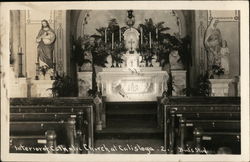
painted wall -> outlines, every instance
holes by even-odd
[[[36,72],[36,64],[35,64],[37,61],[37,49],[36,36],[38,35],[39,31],[41,28],[41,20],[45,19],[49,21],[51,28],[54,29],[54,15],[52,11],[48,10],[43,10],[42,12],[38,10],[28,10],[30,11],[26,11],[25,22],[26,20],[26,36],[25,34],[26,49],[25,53],[27,65],[26,63],[27,75],[27,77],[35,78]]]
[[[165,11],[161,10],[134,10],[135,22],[134,27],[136,27],[137,28],[139,24],[144,23],[146,18],[147,19],[152,18],[153,22],[156,23],[163,21],[165,22],[165,26],[169,27],[171,29],[167,32],[171,34],[176,33],[178,33],[180,29],[181,30],[181,34],[184,35],[186,34],[186,30],[184,26],[179,27],[178,29],[177,23],[177,19],[178,15],[179,17],[183,16],[177,10],[177,12],[170,10]],[[91,35],[97,33],[95,28],[103,27],[107,27],[108,25],[109,20],[113,18],[116,18],[118,23],[121,27],[126,26],[125,20],[127,16],[127,10],[92,10],[94,11],[89,11],[89,15],[91,15],[87,18],[88,24],[84,26],[84,31],[79,31]],[[86,11],[84,13],[80,15],[79,19],[83,20],[85,15],[86,15]]]
[[[194,66],[190,67],[191,71],[191,83],[192,87],[195,87],[195,81],[199,74],[202,74],[203,70],[202,69],[207,66],[206,63],[206,57],[207,57],[204,47],[203,43],[204,41],[204,32],[200,32],[206,30],[207,26],[208,26],[210,17],[209,15],[209,11],[201,10],[199,11],[195,11],[192,17],[193,17],[194,22],[193,23],[193,28],[195,29],[192,34],[192,40],[193,38],[192,45],[193,61],[193,65]],[[229,50],[230,50],[230,60],[229,58],[230,66],[230,78],[234,79],[235,76],[239,76],[240,74],[240,39],[239,37],[240,33],[239,25],[239,21],[227,18],[226,19],[219,19],[219,22],[217,26],[220,30],[222,35],[222,39],[227,41]],[[231,83],[230,88],[230,92],[228,93],[232,96],[235,92],[233,85]],[[232,14],[224,14],[225,17],[227,15],[231,16]],[[235,13],[235,11],[231,11],[230,13]],[[211,16],[215,18],[216,18],[216,15]]]
[[[222,39],[227,41],[228,47],[230,51],[230,72],[230,76],[232,77],[240,75],[240,54],[240,49],[239,42],[240,44],[239,31],[239,22],[237,21],[235,22],[221,22],[217,25],[220,30],[222,34]]]
[[[20,28],[20,31],[14,29],[13,35],[14,45],[13,47],[15,54],[19,46],[22,47],[22,52],[24,53],[23,58],[23,63],[24,65],[23,72],[26,76],[28,78],[34,79],[36,74],[37,50],[36,36],[39,32],[41,28],[41,20],[45,19],[49,21],[50,27],[55,31],[57,39],[56,40],[54,53],[59,66],[58,69],[61,73],[63,72],[67,73],[67,66],[69,63],[66,53],[70,53],[66,51],[66,43],[69,46],[68,40],[65,37],[70,38],[68,34],[66,37],[66,11],[61,11],[41,10],[43,11],[35,10],[30,10],[26,11],[20,11],[20,15],[13,17],[18,20],[13,23],[16,28]],[[20,24],[15,25],[17,21]],[[17,71],[19,70],[15,70],[15,72]],[[17,66],[17,64],[14,65]],[[69,29],[69,24],[68,27]]]

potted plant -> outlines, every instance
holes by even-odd
[[[216,65],[212,65],[212,69],[213,75],[211,76],[212,78],[210,79],[214,78],[212,79],[217,79],[221,78],[222,75],[224,75],[224,68],[220,67],[222,66]]]
[[[48,89],[52,91],[53,98],[54,97],[69,97],[76,96],[77,92],[77,84],[72,78],[68,76],[63,74],[61,75],[57,74],[59,73],[57,71],[55,75],[55,80],[52,85],[52,88]]]

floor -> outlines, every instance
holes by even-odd
[[[125,103],[107,104],[106,108],[107,120],[107,127],[100,131],[96,131],[95,136],[95,144],[94,148],[91,148],[93,153],[98,154],[164,154],[165,152],[163,148],[163,130],[158,127],[157,122],[157,105],[156,101],[151,103],[136,103],[138,104]]]

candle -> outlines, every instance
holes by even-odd
[[[105,28],[105,43],[107,43],[107,28]]]
[[[114,47],[114,33],[112,33],[112,50]]]
[[[121,28],[119,28],[119,40],[121,43]]]
[[[22,47],[19,47],[18,49],[18,53],[22,53]]]
[[[142,27],[140,27],[141,39],[141,46],[143,43],[143,31]]]
[[[151,49],[151,32],[149,32],[149,43]]]
[[[158,40],[158,29],[156,27],[156,40]]]

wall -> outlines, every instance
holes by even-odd
[[[202,74],[207,68],[206,59],[207,55],[203,44],[204,40],[204,34],[206,29],[210,22],[211,18],[218,18],[219,22],[217,26],[220,30],[222,35],[222,39],[227,41],[229,50],[230,50],[230,78],[234,79],[235,76],[239,76],[240,74],[240,39],[239,37],[240,33],[239,23],[238,19],[232,16],[233,15],[238,11],[227,11],[223,16],[219,15],[217,15],[223,13],[223,11],[217,12],[213,15],[210,14],[210,11],[201,10],[199,11],[195,11],[193,14],[193,20],[195,20],[193,24],[193,28],[195,29],[192,35],[193,39],[192,44],[193,61],[193,65],[191,68],[191,83],[192,87],[195,87],[196,85],[195,81],[199,74]],[[230,95],[234,95],[235,91],[233,86],[231,83],[230,88]]]
[[[70,30],[66,30],[66,11],[36,10],[26,10],[20,11],[14,10],[16,11],[11,11],[11,26],[10,39],[11,51],[13,55],[15,60],[14,67],[16,77],[18,74],[18,49],[22,47],[22,53],[24,54],[22,58],[23,68],[23,74],[28,78],[34,79],[36,74],[37,50],[36,36],[41,28],[41,20],[45,19],[48,20],[51,27],[56,33],[57,39],[55,45],[55,50],[54,52],[58,62],[58,68],[61,73],[65,72],[66,73],[68,72],[69,60],[67,54],[70,52],[65,50],[69,48],[70,43],[66,43],[71,40],[65,38],[70,38],[69,34],[66,37],[66,32]],[[68,22],[68,29],[70,25]]]
[[[93,10],[91,11],[82,11],[79,17],[79,21],[78,25],[77,34],[79,36],[83,34],[83,33],[91,35],[97,33],[96,29],[100,27],[107,27],[108,25],[109,20],[113,18],[116,18],[118,23],[121,27],[126,26],[125,21],[125,20],[127,16],[127,10]],[[184,21],[182,13],[180,11],[164,10],[134,10],[135,22],[134,27],[136,27],[137,28],[139,24],[144,23],[146,18],[147,19],[152,18],[153,22],[156,23],[163,21],[165,22],[164,26],[170,27],[170,30],[168,31],[170,34],[177,33],[181,30],[181,35],[184,37],[186,34],[185,21]],[[84,26],[84,30],[82,29],[83,23],[83,21],[87,13],[89,13],[89,18],[88,16],[87,21],[88,23]],[[182,21],[182,22],[180,27],[177,26],[177,16],[178,18],[179,16]]]
[[[222,38],[227,41],[228,47],[230,51],[230,72],[230,76],[232,77],[240,75],[240,49],[239,45],[240,41],[239,36],[239,22],[237,21],[235,22],[221,22],[217,25],[220,30],[222,34]]]
[[[41,20],[45,19],[48,20],[50,25],[53,30],[54,28],[54,14],[52,11],[48,10],[30,10],[26,11],[25,22],[26,20],[26,36],[25,34],[26,40],[25,39],[26,45],[26,49],[25,53],[27,65],[26,63],[27,75],[27,77],[34,78],[35,78],[36,72],[36,64],[35,64],[37,61],[37,48],[36,37],[39,32],[39,31],[41,28]]]

